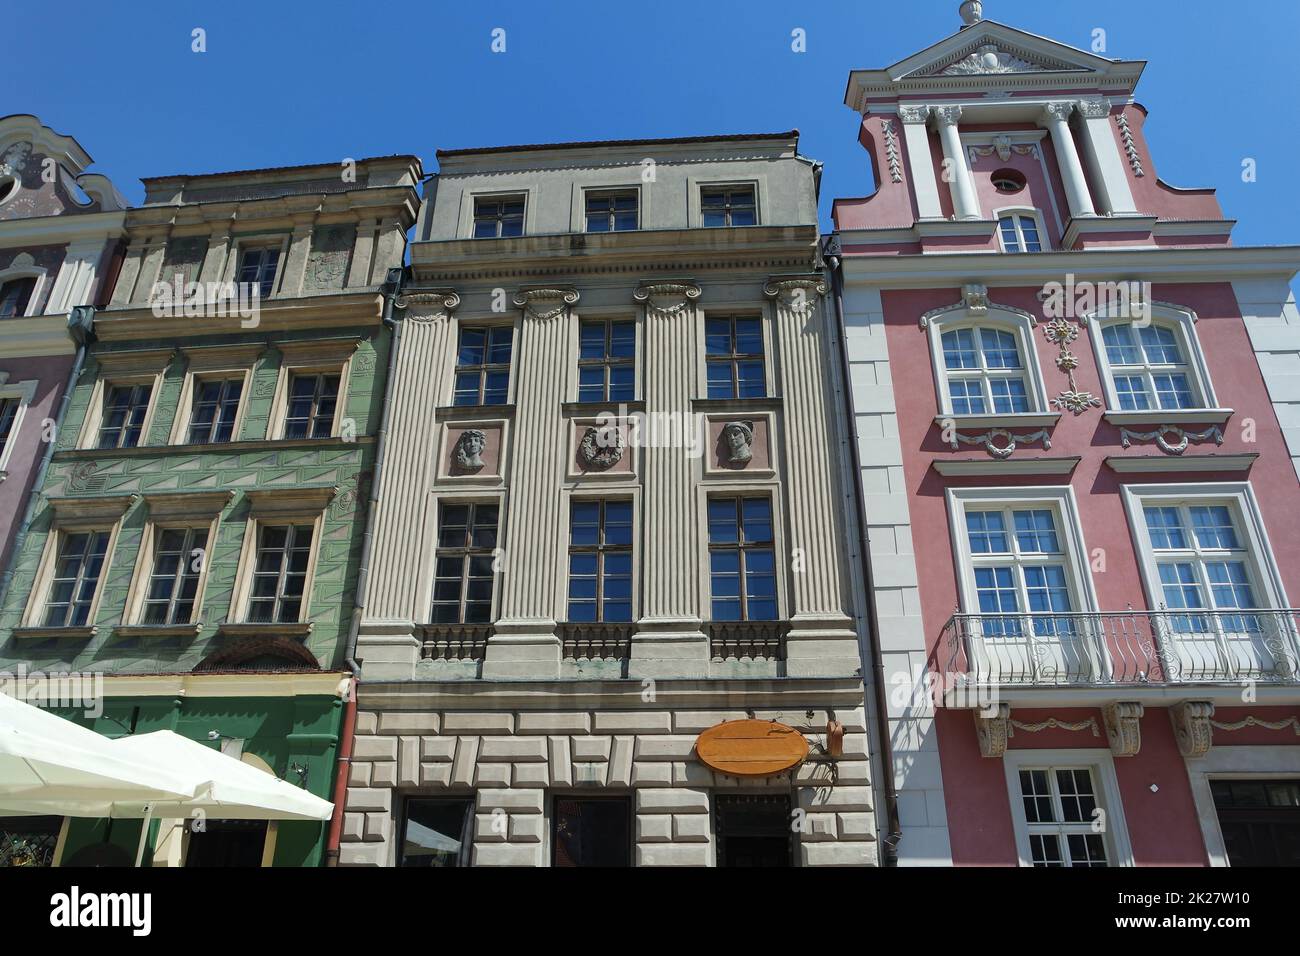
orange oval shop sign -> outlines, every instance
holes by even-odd
[[[773,776],[796,766],[807,757],[808,744],[802,733],[791,727],[777,722],[748,719],[721,723],[699,734],[695,750],[700,761],[716,771],[733,776],[750,777]]]

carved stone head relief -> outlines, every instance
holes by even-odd
[[[752,421],[734,421],[726,424],[721,432],[722,444],[722,461],[727,464],[742,465],[749,462],[753,456],[754,429]]]
[[[459,469],[470,471],[477,471],[482,469],[485,464],[482,455],[486,447],[487,441],[485,433],[482,429],[467,429],[461,433],[456,443],[453,454],[454,462]]]

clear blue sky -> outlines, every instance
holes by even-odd
[[[394,153],[416,153],[434,170],[434,149],[572,140],[632,138],[801,129],[801,151],[825,162],[821,221],[828,226],[830,199],[871,192],[870,168],[856,140],[857,118],[841,101],[849,69],[883,67],[936,41],[959,27],[958,0],[830,0],[820,3],[756,0],[478,0],[454,3],[327,0],[249,4],[221,0],[113,3],[13,4],[6,10],[3,113],[29,112],[79,140],[132,203],[142,200],[141,176],[288,165]],[[1107,56],[1150,60],[1138,97],[1152,113],[1147,126],[1160,177],[1177,186],[1216,186],[1227,214],[1240,220],[1238,244],[1300,244],[1300,192],[1295,181],[1300,139],[1300,106],[1295,69],[1300,7],[1294,0],[985,0],[986,17],[1087,49],[1097,27],[1107,30]],[[1242,183],[1241,162],[1248,156],[1258,161],[1258,182]],[[190,52],[193,27],[207,30],[207,53]],[[506,53],[491,53],[491,30],[506,29]],[[791,52],[791,30],[806,30],[807,53]]]

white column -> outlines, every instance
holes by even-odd
[[[942,209],[931,155],[927,123],[929,112],[929,106],[899,106],[898,115],[903,126],[910,180],[917,204],[919,218],[924,219],[942,219]]]
[[[578,301],[578,292],[571,288],[524,289],[513,300],[523,311],[514,369],[515,416],[512,431],[504,532],[500,614],[488,643],[481,676],[488,678],[559,678],[562,644],[556,633],[566,525],[561,488],[565,476],[568,444],[567,421],[556,413],[566,398],[566,374],[569,362],[570,308]]]
[[[1043,121],[1051,134],[1072,217],[1076,218],[1096,216],[1081,161],[1069,125],[1069,118],[1075,107],[1073,102],[1058,102],[1045,105],[1043,113]]]
[[[836,447],[836,425],[828,411],[829,382],[832,351],[827,342],[823,302],[826,286],[821,276],[775,277],[765,285],[764,294],[774,302],[776,340],[780,358],[785,471],[783,510],[788,518],[791,571],[791,630],[787,640],[786,672],[789,677],[851,676],[860,672],[861,660],[853,620],[846,614],[844,522],[835,505],[844,500],[837,486],[831,450]]]
[[[949,177],[955,217],[960,220],[981,219],[981,214],[967,157],[961,142],[958,125],[963,110],[957,106],[943,106],[934,108],[945,159],[946,177]]]
[[[1082,119],[1083,144],[1088,164],[1099,193],[1098,199],[1104,213],[1111,215],[1134,215],[1138,212],[1129,184],[1126,166],[1110,120],[1110,103],[1101,97],[1078,101],[1077,108]]]
[[[629,677],[705,677],[709,670],[709,642],[702,629],[700,598],[701,573],[696,498],[696,462],[685,439],[697,437],[689,434],[669,435],[667,425],[642,447],[644,494],[641,555],[641,611],[630,649]],[[647,356],[644,398],[650,412],[679,412],[683,429],[692,429],[691,401],[695,396],[698,356],[697,335],[699,286],[685,283],[664,283],[639,286],[633,297],[645,306],[644,339]]]

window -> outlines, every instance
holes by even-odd
[[[1031,252],[1039,252],[1044,251],[1037,220],[1032,214],[1007,214],[999,217],[999,229],[1003,250],[1010,253]]]
[[[471,830],[474,818],[474,801],[466,799],[408,799],[405,803],[397,865],[401,867],[464,867],[469,865],[473,840]]]
[[[206,381],[196,381],[187,441],[196,444],[230,442],[233,438],[243,385],[243,378]]]
[[[509,326],[461,328],[455,378],[453,405],[462,406],[503,404],[507,402],[513,338],[513,328]]]
[[[777,620],[777,600],[774,539],[771,502],[767,497],[711,498],[708,503],[709,540],[712,605],[712,616],[715,621],[762,620]]]
[[[633,545],[632,502],[627,500],[575,500],[571,503],[569,565],[568,618],[569,622],[632,622],[632,553]]]
[[[965,509],[966,536],[973,573],[974,593],[980,615],[1018,615],[1028,611],[1043,614],[1066,614],[1076,609],[1072,596],[1068,560],[1054,509],[1047,507],[987,506],[970,502]],[[981,621],[981,632],[986,636],[1017,636],[1023,633],[1021,617],[995,617]],[[1034,634],[1059,634],[1071,630],[1072,622],[1048,617],[1032,617]]]
[[[499,505],[493,503],[442,503],[440,507],[432,612],[432,623],[486,624],[491,622],[494,584],[494,556],[498,538]]]
[[[1000,414],[1030,412],[1031,408],[1025,367],[1020,352],[1016,335],[1006,330],[984,327],[952,329],[941,334],[942,352],[952,414]]]
[[[83,627],[89,625],[89,617],[105,561],[110,535],[109,531],[69,531],[62,533],[43,620],[44,627]]]
[[[474,205],[473,238],[488,238],[522,236],[523,232],[525,204],[525,197],[521,195],[512,196],[475,198]]]
[[[585,206],[586,232],[630,231],[638,229],[638,196],[636,190],[615,191],[587,193]]]
[[[999,193],[1008,194],[1014,194],[1020,192],[1027,184],[1027,180],[1023,173],[1011,168],[1003,168],[994,172],[991,177],[992,184]]]
[[[557,797],[554,801],[552,820],[552,864],[557,867],[628,867],[632,865],[632,806],[628,797]]]
[[[1300,866],[1300,779],[1211,779],[1209,784],[1229,864],[1233,866]]]
[[[578,399],[583,402],[621,402],[634,400],[635,394],[635,323],[630,321],[591,321],[581,323],[580,336]]]
[[[25,315],[36,286],[36,277],[24,277],[5,282],[0,288],[0,318],[20,317]]]
[[[715,826],[718,842],[718,866],[743,868],[764,867],[788,867],[792,865],[794,830],[789,796],[785,794],[719,794],[715,795]]]
[[[241,254],[238,281],[240,282],[258,286],[261,299],[270,297],[274,289],[277,270],[281,252],[279,246],[245,248]]]
[[[288,405],[284,433],[284,437],[289,439],[330,437],[332,433],[341,378],[339,374],[315,373],[301,373],[290,376]]]
[[[706,356],[708,391],[708,398],[743,398],[764,397],[766,392],[763,337],[761,321],[758,317],[706,318]]]
[[[3,458],[15,425],[21,405],[20,399],[15,398],[0,399],[0,458]]]
[[[313,538],[313,525],[286,524],[282,525],[259,525],[256,557],[248,606],[247,621],[251,623],[296,623],[300,621]]]
[[[703,226],[708,227],[749,226],[757,224],[757,215],[754,186],[728,186],[726,187],[706,187],[701,190],[701,207]]]
[[[189,833],[184,864],[185,868],[242,868],[261,867],[265,852],[268,823],[263,820],[210,819],[204,819],[202,828],[194,827],[194,821],[186,821]]]
[[[104,396],[102,420],[99,430],[98,449],[130,448],[139,446],[153,388],[149,383],[117,386],[107,385]]]
[[[1030,861],[1034,867],[1105,867],[1109,865],[1104,831],[1097,828],[1107,823],[1092,770],[1088,767],[1041,767],[1020,767],[1018,774],[1021,804],[1030,852]]]
[[[1155,324],[1138,327],[1121,321],[1102,327],[1102,335],[1119,410],[1180,409],[1196,407],[1198,401],[1194,394],[1191,375],[1176,333],[1172,328]]]
[[[146,625],[179,625],[191,622],[206,552],[209,531],[205,528],[170,528],[156,530],[153,565],[143,606],[142,623]]]

